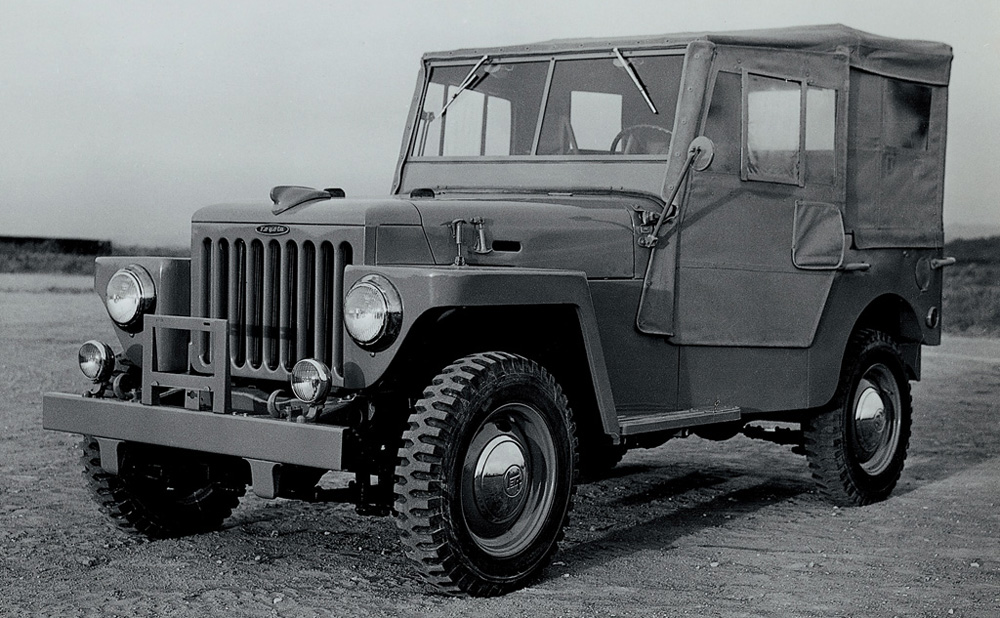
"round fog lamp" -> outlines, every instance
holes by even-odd
[[[290,381],[292,390],[296,397],[305,403],[314,404],[323,402],[329,393],[332,381],[332,374],[329,368],[323,363],[314,359],[302,359],[295,364],[292,371]]]
[[[100,341],[91,340],[84,343],[79,350],[78,358],[80,369],[87,378],[96,383],[105,381],[112,375],[115,365],[114,353],[110,346]]]
[[[358,281],[346,294],[344,308],[344,321],[347,332],[357,344],[366,349],[381,349],[392,343],[398,333],[402,318],[402,304],[398,292],[386,278],[379,275],[369,275]]]
[[[155,289],[153,281],[146,269],[134,264],[118,270],[109,280],[106,292],[106,307],[109,315],[115,323],[126,329],[138,326],[142,316],[153,309],[155,302]]]

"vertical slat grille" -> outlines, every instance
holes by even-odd
[[[341,370],[343,343],[342,313],[343,273],[351,258],[351,246],[345,242],[323,242],[231,237],[208,237],[201,243],[199,281],[195,282],[198,299],[195,308],[202,316],[226,318],[229,323],[230,358],[233,375],[283,379],[297,361],[303,358],[315,358]],[[206,338],[201,345],[202,358],[207,361],[210,356],[209,343]]]
[[[246,325],[243,319],[245,308],[245,299],[241,293],[245,288],[244,284],[246,261],[246,244],[241,240],[237,240],[234,245],[235,251],[228,265],[228,314],[230,345],[230,355],[233,366],[241,366],[245,359],[243,340]]]
[[[312,305],[310,297],[313,261],[312,243],[303,243],[298,252],[299,260],[299,269],[296,284],[297,296],[296,294],[297,318],[295,332],[296,345],[295,349],[296,355],[300,358],[310,357],[312,351],[309,345],[308,333],[311,307]]]
[[[296,243],[290,242],[285,246],[284,259],[280,272],[279,283],[279,330],[278,334],[279,342],[279,366],[288,368],[293,361],[295,350],[292,340],[292,317],[296,311],[293,292],[295,288],[296,274],[297,248]]]

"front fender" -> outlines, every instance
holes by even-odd
[[[148,271],[153,281],[156,294],[156,301],[153,314],[190,316],[190,258],[117,256],[96,258],[96,265],[94,289],[101,299],[103,305],[106,301],[107,284],[116,271],[131,264],[140,265]],[[180,333],[166,331],[157,334],[156,345],[158,368],[164,371],[186,370],[187,348],[187,338]],[[140,332],[129,332],[112,323],[127,359],[137,366],[141,366],[143,357]]]
[[[398,289],[403,305],[403,316],[399,336],[386,350],[371,353],[359,347],[348,336],[345,347],[344,366],[346,386],[353,389],[364,389],[376,383],[384,374],[419,318],[430,311],[461,307],[491,307],[545,305],[572,306],[578,320],[598,408],[606,433],[615,436],[619,433],[613,398],[601,343],[589,285],[585,273],[573,271],[505,268],[504,269],[467,267],[436,268],[397,266],[348,266],[345,272],[345,290],[368,274],[379,274],[387,278]]]

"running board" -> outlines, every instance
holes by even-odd
[[[634,435],[724,422],[737,421],[741,418],[741,409],[736,407],[696,408],[685,410],[656,413],[637,417],[624,417],[619,419],[622,436]]]

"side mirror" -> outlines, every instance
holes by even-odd
[[[665,221],[675,218],[676,210],[668,217],[667,210],[674,202],[680,187],[690,170],[703,171],[709,167],[714,157],[714,144],[711,139],[705,136],[700,136],[691,141],[688,151],[688,156],[683,168],[682,172],[669,197],[665,202],[667,206],[651,232],[639,238],[638,243],[641,247],[651,248],[655,247],[658,240],[660,230]]]
[[[694,139],[689,146],[688,154],[691,159],[691,167],[696,171],[700,172],[709,168],[714,157],[714,144],[712,140],[703,135]]]

